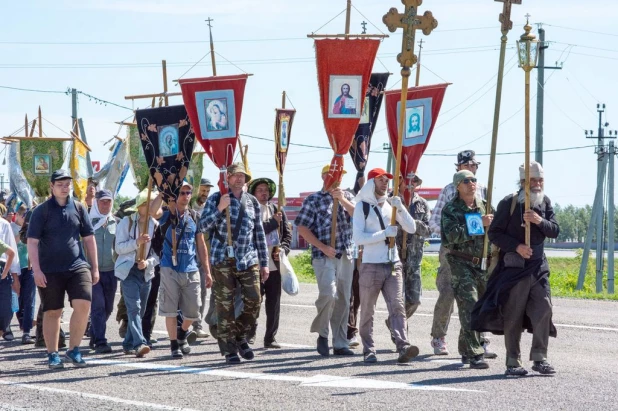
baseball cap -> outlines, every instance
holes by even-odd
[[[99,200],[113,199],[113,196],[111,191],[107,189],[103,189],[98,191],[97,191],[95,195],[95,198]]]
[[[321,174],[328,173],[330,169],[330,164],[326,164],[322,169]],[[348,173],[344,170],[342,170],[342,174],[346,174]]]
[[[368,172],[368,179],[373,179],[382,176],[386,176],[390,179],[393,179],[393,175],[389,173],[387,173],[384,169],[380,168],[375,168]]]
[[[61,169],[54,171],[51,176],[51,181],[52,183],[56,181],[67,179],[72,179],[71,175],[65,170]]]
[[[469,178],[475,178],[475,176],[471,171],[467,170],[461,170],[454,174],[453,179],[453,184],[454,184],[456,188],[464,179]]]
[[[214,187],[214,186],[209,179],[203,178],[202,178],[200,182],[200,186],[203,186]]]

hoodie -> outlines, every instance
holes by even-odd
[[[385,242],[387,239],[385,232],[381,227],[380,222],[377,215],[373,209],[375,206],[380,212],[386,228],[390,225],[392,209],[391,205],[386,201],[386,196],[378,200],[375,195],[375,189],[374,180],[371,179],[364,185],[355,198],[356,202],[353,219],[353,239],[356,245],[363,246],[362,263],[388,263],[388,246]],[[414,234],[416,230],[415,222],[408,212],[405,208],[397,210],[396,219],[403,229],[409,233]],[[370,208],[369,213],[366,219],[364,214],[362,202],[370,203]],[[395,262],[399,261],[399,256],[395,247]]]

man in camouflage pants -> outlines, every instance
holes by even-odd
[[[269,276],[267,243],[261,217],[260,206],[255,197],[242,190],[251,177],[241,163],[230,165],[227,170],[228,194],[216,193],[208,198],[199,224],[201,231],[210,233],[211,249],[211,263],[214,279],[213,292],[215,296],[216,309],[218,318],[217,327],[217,337],[220,351],[228,364],[237,364],[241,363],[238,353],[246,360],[254,359],[254,354],[246,339],[248,333],[258,317],[261,303],[260,281],[265,282]],[[243,310],[239,317],[235,319],[234,306],[236,282],[240,283],[242,297],[244,304]],[[227,246],[227,233],[226,212],[230,212],[230,223],[234,246]]]
[[[442,245],[450,251],[445,255],[451,270],[451,280],[455,298],[458,308],[461,327],[459,337],[458,348],[464,364],[470,364],[470,368],[477,369],[485,369],[490,367],[484,359],[484,351],[479,333],[471,329],[471,313],[476,302],[485,291],[487,280],[487,271],[481,269],[483,253],[484,237],[482,227],[489,227],[493,218],[493,214],[485,214],[487,205],[485,201],[476,196],[477,181],[473,173],[467,170],[463,170],[456,173],[453,178],[453,184],[457,191],[456,197],[446,204],[442,211],[441,226]]]

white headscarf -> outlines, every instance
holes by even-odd
[[[113,207],[113,199],[112,202],[112,207],[110,207],[110,212],[107,214],[101,214],[98,207],[98,201],[99,200],[95,199],[91,208],[89,215],[91,221],[96,218],[100,219],[93,227],[93,231],[95,231],[106,223],[108,219],[111,215],[111,211]]]

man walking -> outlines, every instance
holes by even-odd
[[[35,342],[30,334],[33,325],[36,295],[36,288],[33,273],[29,261],[27,250],[27,245],[21,241],[20,231],[25,223],[25,216],[27,212],[26,206],[22,204],[18,209],[15,215],[15,221],[11,225],[17,246],[17,250],[21,272],[19,279],[20,286],[19,301],[19,310],[17,314],[18,320],[23,331],[22,336],[22,344],[34,344]]]
[[[368,172],[368,180],[358,193],[353,218],[353,239],[356,244],[363,247],[363,253],[359,276],[359,290],[361,306],[360,333],[363,345],[364,362],[374,364],[377,360],[373,337],[373,319],[378,296],[382,291],[388,310],[388,319],[399,355],[398,362],[404,363],[417,356],[419,352],[418,347],[411,345],[406,337],[405,312],[403,297],[403,285],[402,266],[396,248],[389,249],[389,240],[397,235],[397,226],[388,225],[394,208],[396,209],[396,220],[406,232],[413,234],[416,230],[415,222],[403,205],[400,197],[390,197],[391,205],[386,201],[388,185],[393,176],[379,167]]]
[[[73,311],[70,321],[70,341],[66,356],[75,366],[82,367],[86,365],[79,350],[79,346],[87,325],[92,297],[92,286],[99,281],[97,250],[92,225],[85,206],[70,197],[72,178],[64,169],[52,172],[50,187],[52,194],[51,198],[35,208],[30,220],[28,230],[28,252],[32,265],[35,281],[41,292],[41,298],[44,312],[43,321],[43,330],[48,356],[48,364],[50,368],[63,368],[63,364],[58,354],[58,341],[60,326],[60,319],[64,305],[65,292],[68,295]],[[90,266],[84,257],[80,243],[80,236],[90,261]]]
[[[354,202],[352,194],[339,188],[330,188],[323,186],[321,190],[306,198],[295,221],[299,233],[312,247],[312,264],[318,284],[319,295],[316,301],[317,314],[311,326],[311,332],[318,333],[317,352],[323,356],[329,356],[328,336],[329,332],[329,324],[332,331],[333,355],[355,355],[349,348],[347,332],[353,274],[353,261],[352,227],[350,218],[354,212]],[[339,201],[337,219],[335,248],[331,247],[331,231],[334,199]],[[321,178],[324,182],[331,165],[327,165],[322,168]]]
[[[248,333],[258,317],[261,303],[260,281],[265,282],[269,278],[268,259],[268,252],[259,203],[252,195],[244,192],[244,186],[251,177],[240,162],[227,167],[228,194],[216,193],[208,199],[200,221],[201,232],[211,232],[211,264],[214,276],[214,291],[218,319],[217,326],[217,338],[220,351],[228,364],[240,364],[239,353],[245,360],[254,359],[254,354],[246,339]],[[234,296],[237,281],[240,284],[244,306],[241,314],[235,319],[234,306]],[[232,246],[228,245],[226,213],[229,213],[230,229],[232,233]]]
[[[279,269],[280,264],[279,257],[279,250],[283,250],[287,255],[290,251],[291,233],[287,217],[284,212],[271,202],[276,192],[276,183],[268,178],[259,178],[251,181],[248,192],[256,197],[260,205],[261,217],[265,232],[269,259],[269,275],[268,280],[264,282],[261,288],[263,297],[265,295],[266,328],[264,338],[264,348],[282,348],[275,339],[279,326],[281,291],[281,277]]]

